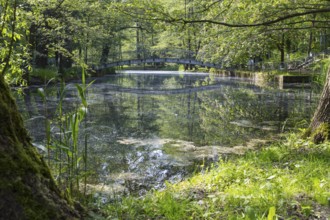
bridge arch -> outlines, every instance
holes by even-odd
[[[97,71],[108,68],[113,67],[128,65],[138,64],[151,63],[167,63],[186,64],[190,64],[199,66],[203,67],[216,68],[221,68],[221,65],[219,64],[212,63],[199,61],[194,59],[171,58],[170,58],[148,58],[144,59],[134,59],[121,61],[117,61],[97,66],[94,66],[93,69]]]

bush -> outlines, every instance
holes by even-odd
[[[42,81],[43,82],[47,82],[52,79],[54,79],[58,77],[58,72],[56,68],[34,68],[30,74],[30,81],[31,79],[32,78],[36,78]]]

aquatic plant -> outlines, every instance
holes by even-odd
[[[83,150],[80,150],[79,142],[79,138],[81,135],[80,128],[83,121],[86,129],[87,123],[86,118],[88,106],[87,97],[87,89],[93,82],[86,85],[85,71],[83,69],[82,74],[82,84],[80,85],[76,84],[77,91],[80,101],[72,111],[66,112],[63,111],[63,102],[65,95],[65,83],[62,79],[58,94],[59,94],[58,104],[56,110],[56,117],[52,119],[47,117],[47,95],[45,91],[49,83],[46,84],[44,88],[37,90],[42,98],[44,104],[45,124],[45,143],[47,151],[47,158],[48,164],[52,171],[58,183],[70,197],[77,197],[80,193],[80,187],[81,181],[83,181],[84,189],[84,194],[86,194],[87,172],[87,162],[88,150],[87,133],[84,134],[84,146]],[[57,133],[51,132],[52,128],[58,128],[59,132]]]

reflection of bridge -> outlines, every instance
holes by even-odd
[[[151,95],[155,95],[182,94],[192,92],[202,91],[219,89],[220,86],[221,88],[221,85],[210,85],[194,87],[189,87],[177,89],[151,89],[131,88],[127,88],[114,85],[109,85],[106,87],[112,91],[125,93],[142,94]]]
[[[167,49],[163,50],[146,50],[123,52],[121,53],[120,58],[114,58],[109,62],[104,62],[101,64],[93,67],[94,70],[100,70],[108,68],[113,67],[128,65],[146,64],[165,63],[172,63],[188,65],[195,65],[203,67],[216,68],[221,68],[221,64],[215,63],[205,62],[201,61],[196,58],[197,56],[195,52],[191,51],[176,49]]]
[[[199,92],[203,91],[216,90],[224,86],[224,85],[239,86],[239,83],[230,81],[222,81],[215,84],[201,86],[170,89],[165,89],[167,88],[161,89],[153,89],[135,88],[131,88],[123,87],[116,85],[106,85],[107,92],[111,93],[112,92],[130,93],[134,94],[145,95],[162,95],[179,94],[183,94],[193,92]],[[250,85],[245,85],[248,86]]]

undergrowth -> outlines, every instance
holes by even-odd
[[[316,84],[322,88],[325,83],[327,74],[330,67],[330,58],[326,58],[328,59],[323,59],[319,61],[314,63],[312,67],[312,70],[319,73],[315,75],[313,80],[315,84]]]
[[[56,78],[58,74],[56,68],[36,68],[31,72],[30,77],[34,77],[39,79],[43,81],[41,82],[47,82],[52,79]]]
[[[69,80],[76,79],[80,78],[80,74],[82,71],[81,67],[73,67],[66,69],[63,73],[59,73],[57,68],[55,67],[51,67],[47,68],[34,68],[30,74],[30,80],[33,79],[35,80],[33,81],[40,81],[40,83],[45,83],[51,80],[58,81],[62,80],[61,79],[61,78],[66,81]]]
[[[255,151],[250,151],[246,155],[221,161],[213,165],[208,171],[198,174],[187,180],[173,185],[169,183],[163,191],[153,191],[141,198],[129,197],[113,203],[107,206],[108,219],[252,219],[326,219],[330,214],[329,200],[330,196],[330,142],[317,145],[308,140],[301,139],[298,135],[292,134],[284,141],[275,143]]]

